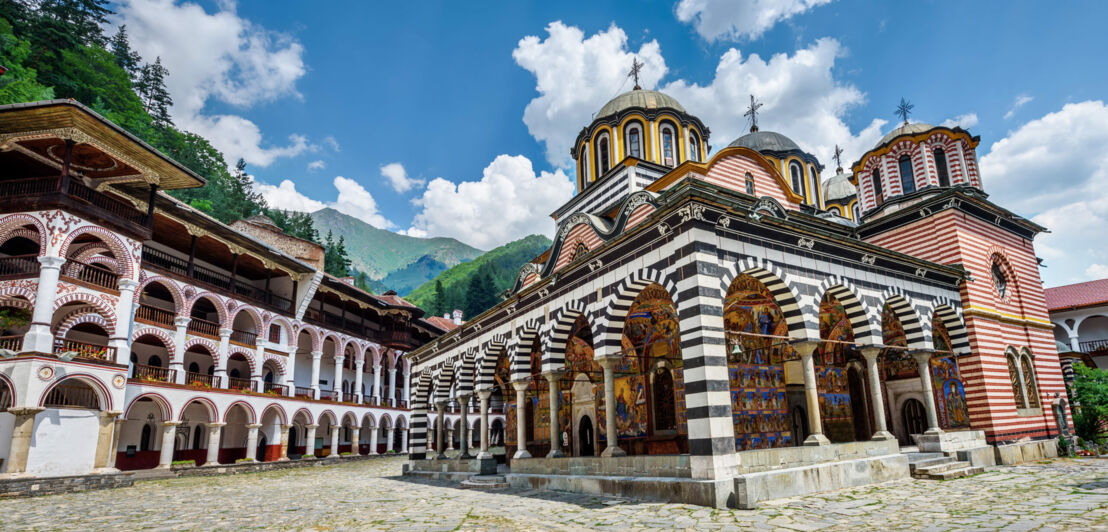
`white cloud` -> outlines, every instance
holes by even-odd
[[[387,179],[390,186],[397,192],[402,193],[417,187],[421,186],[426,182],[423,179],[409,178],[405,169],[401,163],[395,162],[384,165],[380,169],[381,175]]]
[[[268,146],[256,124],[240,116],[229,114],[208,115],[204,111],[213,100],[242,108],[284,97],[299,97],[294,84],[306,71],[303,45],[288,36],[270,31],[236,15],[233,3],[222,3],[218,11],[209,13],[195,3],[178,3],[173,0],[127,0],[118,4],[114,24],[126,24],[133,48],[149,63],[159,56],[170,73],[166,84],[175,102],[170,114],[180,128],[205,136],[231,161],[241,157],[252,165],[265,167],[278,158],[296,156],[311,148],[303,137],[294,136],[286,146]]]
[[[1052,231],[1036,238],[1037,250],[1049,266],[1042,272],[1048,286],[1081,281],[1090,278],[1090,265],[1108,263],[1108,250],[1103,247],[1103,228],[1108,225],[1108,107],[1101,100],[1067,104],[1060,110],[1027,123],[992,145],[989,153],[981,158],[981,172],[991,200],[1022,215],[1033,216],[1032,220]]]
[[[563,171],[535,173],[532,163],[526,156],[499,155],[484,171],[480,181],[467,181],[455,184],[442,178],[432,180],[421,197],[415,201],[421,208],[408,232],[416,231],[424,235],[453,237],[477,248],[489,249],[528,235],[537,233],[552,235],[555,226],[548,214],[572,196],[574,186]]]
[[[417,238],[427,238],[428,236],[427,232],[420,229],[413,227],[409,227],[411,228],[396,231],[396,233]]]
[[[260,182],[255,182],[255,189],[260,193],[271,207],[287,210],[302,212],[313,212],[326,207],[325,203],[309,198],[295,189],[295,183],[286,179],[276,186]]]
[[[779,22],[784,21],[818,6],[828,3],[832,0],[681,0],[676,9],[677,18],[681,21],[687,23],[691,22],[700,36],[709,41],[724,40],[756,39]]]
[[[1014,115],[1017,110],[1028,103],[1033,102],[1033,97],[1026,95],[1021,95],[1017,97],[1012,106],[1004,115],[1004,119],[1011,119]]]
[[[329,207],[359,219],[379,228],[391,228],[395,225],[383,216],[378,210],[375,200],[367,190],[355,181],[338,175],[333,181],[338,200],[326,203],[312,199],[297,190],[295,184],[289,180],[284,180],[277,186],[259,182],[255,182],[255,187],[271,207],[302,212],[313,212]]]
[[[1092,279],[1099,279],[1108,278],[1108,265],[1100,264],[1091,264],[1085,271],[1086,276]]]
[[[944,121],[939,125],[946,127],[960,127],[964,129],[968,129],[974,126],[978,123],[978,116],[974,113],[967,113]]]
[[[340,152],[341,148],[336,138],[333,136],[328,135],[322,139],[323,144],[330,148],[335,152]]]
[[[315,171],[325,169],[326,165],[325,161],[321,160],[316,160],[308,163],[307,168],[308,171]]]
[[[523,120],[534,138],[545,144],[548,162],[557,167],[568,167],[571,162],[569,151],[576,134],[608,100],[633,86],[626,76],[634,57],[645,64],[640,80],[643,88],[653,88],[667,71],[658,43],[654,40],[644,43],[636,54],[626,49],[628,35],[614,24],[606,30],[585,38],[583,31],[556,21],[547,26],[547,37],[544,41],[537,36],[527,36],[520,40],[512,56],[518,64],[534,74],[539,95],[526,106]]]

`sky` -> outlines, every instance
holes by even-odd
[[[750,127],[742,113],[752,93],[764,103],[758,125],[788,135],[829,166],[834,144],[845,147],[844,160],[854,161],[895,125],[894,110],[901,97],[915,105],[912,121],[963,126],[982,139],[977,151],[989,199],[1050,229],[1035,240],[1047,287],[1108,276],[1108,251],[1102,229],[1108,225],[1108,62],[1102,37],[1108,2],[866,2],[847,0],[717,0],[541,2],[361,2],[123,0],[114,5],[113,25],[126,24],[134,46],[147,62],[159,56],[168,69],[174,123],[209,138],[231,164],[241,156],[270,205],[305,212],[331,207],[380,227],[415,236],[448,236],[485,250],[533,233],[553,234],[552,212],[574,194],[569,145],[605,102],[633,85],[626,74],[634,57],[644,63],[642,86],[670,93],[711,129],[710,145],[724,147]]]

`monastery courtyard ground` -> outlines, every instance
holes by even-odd
[[[947,481],[902,481],[802,498],[771,501],[754,511],[718,510],[683,505],[633,502],[619,499],[559,493],[512,490],[485,492],[458,489],[446,482],[408,481],[398,477],[403,459],[393,457],[333,466],[214,478],[192,478],[139,482],[132,488],[0,501],[0,530],[115,529],[198,530],[263,528],[294,529],[424,530],[549,530],[710,529],[853,530],[928,529],[1082,530],[1108,529],[1108,460],[1060,460],[1025,466],[992,468],[977,477]]]

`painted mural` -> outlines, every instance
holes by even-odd
[[[883,380],[892,380],[912,378],[919,378],[918,366],[914,359],[908,355],[906,349],[885,349],[880,358]],[[883,309],[882,318],[883,344],[887,346],[904,348],[908,346],[906,336],[901,321],[887,304]]]
[[[724,322],[727,333],[728,371],[732,408],[732,420],[736,437],[736,449],[740,451],[791,446],[793,442],[788,420],[788,407],[785,388],[784,361],[798,358],[795,352],[787,342],[788,329],[783,314],[766,286],[749,275],[740,275],[732,283],[724,303]],[[766,336],[750,336],[737,333],[752,333]]]
[[[957,358],[952,352],[949,332],[941,319],[935,317],[932,324],[933,343],[937,354],[931,359],[932,381],[937,401],[936,401],[940,426],[945,429],[967,429],[971,428],[964,388],[961,378]]]
[[[854,340],[853,330],[843,305],[835,297],[827,295],[821,303],[819,318],[821,340],[825,340],[816,351],[815,365],[819,405],[825,436],[834,443],[855,440],[854,424],[847,375],[846,361]]]

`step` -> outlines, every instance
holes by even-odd
[[[909,460],[909,464],[916,463],[920,461],[938,458],[946,457],[946,454],[939,452],[910,452],[906,453],[902,452],[902,454],[906,454]]]
[[[153,480],[171,478],[175,478],[177,477],[176,473],[169,469],[160,469],[156,468],[152,469],[136,470],[132,472],[132,478],[135,480]]]
[[[460,487],[467,489],[501,489],[510,487],[503,475],[474,475],[461,482]]]
[[[930,467],[953,463],[957,461],[951,457],[943,456],[919,460],[914,462],[910,461],[909,463],[911,470],[925,469]]]
[[[966,467],[970,465],[968,462],[962,462],[951,460],[950,461],[931,465],[923,467],[916,467],[913,473],[924,475],[929,475],[941,473],[947,471]]]
[[[947,480],[975,475],[983,472],[983,468],[971,466],[966,462],[961,462],[967,466],[938,473],[929,475],[928,478],[934,480]]]

